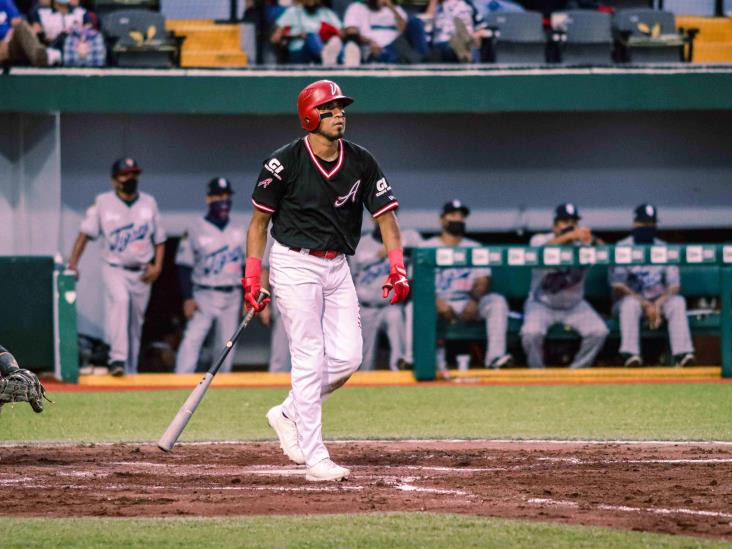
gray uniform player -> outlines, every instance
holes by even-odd
[[[687,317],[685,300],[679,293],[681,285],[679,270],[677,266],[638,265],[617,267],[611,270],[610,279],[614,293],[617,298],[615,309],[620,318],[621,338],[620,352],[623,357],[625,366],[639,366],[643,363],[640,351],[639,323],[644,316],[652,329],[659,328],[663,317],[667,320],[670,343],[675,365],[681,368],[694,362],[694,351]],[[616,246],[649,245],[664,245],[664,242],[656,237],[657,227],[657,208],[651,204],[641,204],[634,211],[634,225],[631,236],[618,242]]]
[[[470,321],[480,318],[486,320],[487,350],[485,360],[485,367],[499,368],[512,362],[512,356],[506,352],[506,334],[508,323],[508,304],[502,295],[495,293],[489,293],[491,272],[490,268],[436,268],[436,302],[438,315],[448,321],[459,320]],[[422,247],[474,247],[481,246],[478,242],[464,237],[466,230],[465,220],[470,213],[469,208],[456,199],[444,205],[440,217],[442,228],[441,234],[423,242]],[[438,354],[438,367],[443,368],[445,363]]]
[[[534,269],[532,275],[530,295],[525,304],[524,321],[521,331],[522,342],[530,368],[544,368],[543,345],[545,334],[553,324],[564,324],[576,330],[582,337],[582,343],[570,367],[575,368],[590,367],[608,335],[608,330],[601,318],[584,298],[584,287],[587,271],[583,268],[569,267],[571,268]],[[590,230],[585,227],[578,227],[577,223],[581,218],[575,204],[565,203],[556,208],[552,233],[533,235],[529,245],[537,247],[548,245],[569,245],[577,243],[591,244],[595,240]]]
[[[203,342],[214,323],[218,335],[216,348],[221,348],[236,329],[242,308],[241,279],[245,257],[245,232],[243,227],[233,225],[229,220],[233,191],[231,183],[226,178],[215,178],[208,182],[206,202],[209,207],[206,215],[197,219],[189,227],[179,245],[176,260],[184,301],[184,313],[188,321],[183,339],[179,348],[175,371],[179,374],[195,372]],[[219,370],[223,372],[231,372],[234,353],[230,353]]]
[[[289,342],[282,318],[276,304],[277,298],[269,283],[269,257],[274,240],[268,237],[265,253],[262,259],[262,268],[261,283],[263,288],[268,289],[271,293],[271,301],[270,306],[261,311],[257,315],[260,321],[265,327],[269,327],[271,331],[270,342],[270,348],[269,371],[273,373],[291,372],[291,360],[289,348]]]
[[[94,204],[87,210],[69,260],[68,268],[77,272],[78,262],[88,241],[101,237],[103,244],[103,257],[102,277],[105,289],[105,323],[107,338],[110,345],[110,371],[113,375],[136,374],[141,334],[145,311],[150,297],[151,285],[158,277],[162,268],[166,236],[161,224],[157,203],[153,197],[137,190],[140,168],[132,158],[122,158],[112,165],[112,183],[115,190],[97,195]]]
[[[383,299],[383,280],[389,273],[390,268],[378,224],[374,224],[373,232],[362,236],[355,253],[350,262],[354,282],[359,300],[363,341],[363,355],[362,370],[374,370],[375,364],[378,336],[382,329],[386,334],[390,347],[389,370],[398,371],[400,361],[405,361],[407,325],[406,327],[404,306],[389,306]],[[418,232],[411,230],[405,230],[401,232],[403,247],[415,247],[420,245],[422,239]]]

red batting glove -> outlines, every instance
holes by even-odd
[[[261,289],[260,279],[261,275],[261,259],[254,257],[247,257],[245,265],[245,276],[241,281],[245,291],[244,298],[247,311],[254,309],[258,312],[262,311],[270,301],[270,298],[265,298],[261,303],[257,303],[257,298]]]
[[[393,294],[389,303],[393,305],[406,299],[410,290],[406,270],[403,259],[403,251],[399,249],[388,251],[388,255],[390,266],[390,272],[383,285],[383,298],[386,299],[393,288]]]

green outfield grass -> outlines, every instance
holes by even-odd
[[[294,517],[290,516],[201,519],[197,518],[137,519],[14,519],[0,518],[0,527],[3,532],[2,546],[6,548],[47,547],[73,547],[96,548],[119,546],[122,539],[125,547],[188,547],[205,548],[236,547],[319,548],[362,547],[366,548],[517,547],[636,547],[671,548],[722,547],[725,543],[685,537],[586,527],[444,514],[402,513]]]
[[[344,388],[325,404],[325,436],[331,438],[524,438],[732,440],[732,384],[646,384],[642,385],[495,386],[455,387],[439,386]],[[45,412],[36,416],[25,403],[4,407],[0,420],[0,441],[156,441],[188,394],[188,390],[169,390],[50,394],[57,403],[48,405]],[[283,389],[218,389],[209,391],[181,440],[273,439],[273,435],[263,419],[267,409],[285,396]]]

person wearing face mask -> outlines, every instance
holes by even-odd
[[[640,338],[639,329],[640,321],[644,318],[651,329],[659,328],[663,318],[667,320],[670,343],[675,366],[681,367],[693,364],[695,357],[686,311],[686,302],[679,293],[681,285],[678,266],[635,265],[614,267],[610,273],[610,280],[616,301],[615,310],[620,319],[621,337],[620,351],[625,366],[641,366],[643,362],[640,350]],[[633,229],[630,236],[618,242],[616,246],[651,245],[662,245],[666,243],[656,237],[658,219],[656,206],[644,202],[635,209]]]
[[[436,292],[436,303],[438,316],[448,321],[468,321],[484,319],[486,323],[487,349],[485,359],[485,368],[499,368],[510,364],[514,358],[506,352],[506,333],[508,325],[508,304],[502,295],[490,292],[491,269],[487,268],[441,268],[436,270],[435,280]],[[465,237],[466,227],[465,219],[469,216],[470,209],[458,200],[453,200],[443,205],[440,217],[441,234],[424,241],[421,247],[476,247],[481,245],[476,241]],[[445,367],[444,348],[438,348],[438,367],[444,376]]]
[[[197,366],[202,345],[211,328],[215,324],[217,336],[215,348],[220,350],[236,328],[242,308],[242,295],[240,283],[245,257],[244,245],[245,239],[245,229],[230,222],[230,214],[234,192],[230,180],[217,176],[208,182],[206,199],[207,211],[205,216],[197,218],[188,228],[180,242],[176,258],[176,262],[183,299],[183,313],[187,320],[184,336],[178,351],[175,372],[179,374],[193,373]],[[231,372],[234,353],[230,353],[221,367],[221,372]]]
[[[584,298],[584,287],[587,269],[575,267],[568,268],[543,268],[533,269],[532,274],[530,293],[524,308],[524,320],[521,330],[522,344],[526,353],[529,366],[533,368],[544,368],[544,338],[549,328],[555,324],[562,324],[570,327],[582,335],[582,343],[569,368],[580,368],[592,366],[596,356],[601,349],[608,334],[608,330],[604,322]],[[590,245],[597,242],[590,229],[579,225],[581,217],[576,206],[571,203],[563,203],[556,207],[552,232],[536,234],[531,238],[530,246],[537,247],[548,245]]]
[[[103,260],[102,274],[105,290],[105,320],[106,336],[111,348],[109,366],[111,375],[136,374],[144,314],[149,300],[152,283],[159,277],[162,269],[166,236],[160,220],[160,215],[156,201],[151,195],[138,191],[138,177],[142,170],[133,158],[122,158],[113,163],[111,175],[113,190],[97,196],[94,203],[86,212],[68,262],[68,268],[78,274],[78,264],[87,242],[101,237],[103,244],[102,256]]]
[[[383,299],[383,280],[389,273],[390,267],[378,224],[374,222],[374,226],[371,232],[362,236],[355,253],[349,261],[359,301],[363,343],[363,359],[361,370],[373,370],[375,366],[379,333],[383,331],[387,337],[390,349],[389,362],[389,369],[393,371],[406,367],[407,359],[406,337],[408,329],[405,319],[405,305],[389,306]],[[403,247],[408,248],[419,246],[423,238],[417,231],[405,229],[401,233]]]

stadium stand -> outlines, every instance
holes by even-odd
[[[102,20],[102,27],[109,41],[113,59],[117,65],[128,67],[157,67],[168,68],[178,64],[180,46],[182,39],[167,31],[164,18],[160,13],[146,10],[117,10],[105,15]]]
[[[500,12],[488,14],[486,18],[486,23],[492,35],[490,40],[491,60],[497,63],[526,65],[541,64],[546,63],[546,36],[543,26],[543,19],[541,13],[529,11],[525,12]]]
[[[237,24],[220,24],[210,20],[195,20],[167,20],[165,24],[167,30],[173,32],[176,36],[185,37],[180,54],[180,67],[245,67],[248,63],[248,56],[241,48],[241,26]]]
[[[732,63],[732,19],[721,17],[676,16],[676,23],[679,29],[686,29],[695,28],[700,31],[693,43],[693,55],[692,62],[697,63]]]
[[[596,11],[582,10],[569,10],[569,11],[552,14],[551,20],[553,32],[559,44],[559,61],[564,64],[573,65],[581,64],[588,65],[606,65],[611,62],[613,43],[611,29],[611,18],[609,14]]]
[[[683,35],[677,31],[675,17],[673,13],[665,11],[648,9],[619,10],[615,15],[614,26],[619,47],[620,60],[633,63],[670,63],[684,61],[684,44],[692,43],[695,35],[695,30],[687,29]]]

